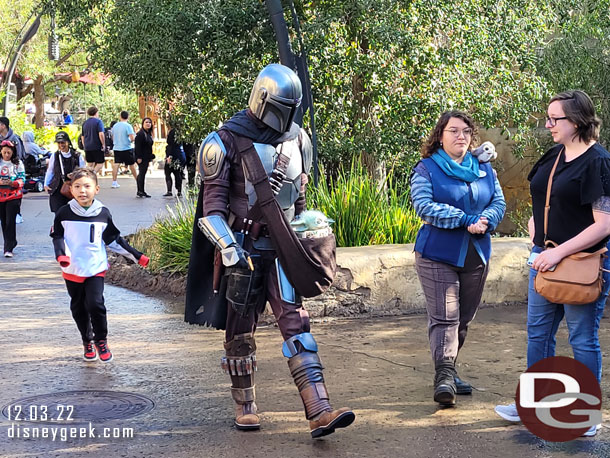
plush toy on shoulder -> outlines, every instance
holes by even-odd
[[[487,141],[478,147],[471,151],[473,156],[477,157],[480,163],[494,161],[497,157],[497,153],[494,146],[491,142]]]

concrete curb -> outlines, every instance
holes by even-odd
[[[349,317],[403,315],[423,310],[425,301],[415,269],[415,261],[412,244],[341,248],[337,250],[337,274],[332,287],[323,296],[304,300],[304,305],[312,317]],[[488,304],[510,303],[526,301],[528,285],[526,259],[529,252],[529,240],[525,238],[493,238],[492,243],[492,254],[489,273],[482,301]],[[110,283],[150,295],[168,295],[184,300],[186,276],[174,274],[152,274],[138,266],[111,254],[111,267],[106,277]]]

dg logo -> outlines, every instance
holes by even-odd
[[[601,409],[602,403],[601,389],[594,374],[583,364],[571,358],[559,356],[544,359],[531,366],[525,373],[521,374],[516,394],[516,405],[521,420],[530,432],[547,441],[564,442],[578,438],[592,426],[602,423]]]

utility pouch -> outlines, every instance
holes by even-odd
[[[257,309],[261,304],[263,296],[264,279],[262,261],[260,255],[250,255],[255,270],[253,270],[231,267],[226,268],[227,283],[226,298],[234,310],[243,317],[248,316],[252,311]]]

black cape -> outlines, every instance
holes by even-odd
[[[213,266],[215,247],[203,234],[197,226],[197,220],[203,216],[203,207],[204,183],[202,183],[198,197],[193,230],[186,289],[185,321],[191,324],[210,326],[219,330],[226,330],[227,306],[225,297],[227,280],[225,276],[222,277],[219,292],[214,295],[213,288]],[[262,123],[247,110],[239,112],[223,125],[222,129],[226,129],[237,135],[250,138],[255,142],[270,144],[276,144],[296,138],[300,132],[300,127],[293,123],[290,130],[284,134],[275,131]]]

